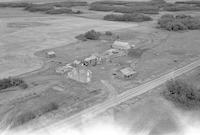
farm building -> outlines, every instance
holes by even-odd
[[[89,57],[84,59],[83,61],[83,65],[87,66],[91,65],[92,66],[96,66],[97,64],[101,64],[102,60],[101,56],[97,54],[94,54]]]
[[[89,70],[85,68],[82,68],[78,67],[80,68],[75,68],[70,72],[68,73],[68,77],[71,79],[75,80],[82,83],[89,83],[91,80],[92,76],[92,72]]]
[[[66,64],[65,66],[59,67],[56,69],[56,73],[64,74],[65,73],[71,71],[74,67],[71,66],[71,64]]]
[[[126,50],[131,49],[131,46],[128,42],[116,41],[112,44],[112,48],[122,50]]]
[[[119,70],[112,74],[114,75],[118,78],[124,79],[128,80],[134,78],[136,76],[137,72],[130,67],[125,67],[127,68],[123,68]]]
[[[56,53],[53,51],[48,51],[46,54],[46,55],[48,58],[52,58],[56,57]]]

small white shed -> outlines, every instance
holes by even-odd
[[[48,51],[46,54],[48,58],[51,58],[56,57],[56,53],[53,51]]]

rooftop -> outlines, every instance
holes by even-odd
[[[50,55],[54,55],[56,53],[53,51],[48,51],[47,54]]]
[[[86,58],[85,57],[85,61],[89,61],[95,59],[97,59],[97,56],[91,55],[90,57]]]
[[[127,67],[120,70],[120,72],[123,72],[121,73],[127,76],[131,75],[136,73],[136,71],[134,71],[131,67]]]

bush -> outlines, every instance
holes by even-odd
[[[163,93],[165,97],[166,98],[172,101],[176,104],[182,105],[184,107],[194,108],[195,107],[200,106],[200,95],[199,90],[192,85],[187,83],[183,80],[171,80],[166,83],[166,88],[167,88]]]
[[[200,20],[199,18],[191,17],[193,16],[181,15],[175,15],[177,16],[169,15],[163,15],[158,21],[158,25],[159,27],[170,31],[174,31],[187,30],[187,29],[190,30],[200,29]]]
[[[22,79],[18,78],[7,78],[5,79],[0,80],[0,90],[7,89],[7,88],[19,86],[26,85],[26,89],[28,86]]]
[[[115,21],[126,21],[137,22],[150,21],[153,19],[151,17],[141,14],[128,14],[118,15],[114,14],[110,14],[105,16],[104,15],[104,20]]]

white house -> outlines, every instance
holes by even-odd
[[[112,48],[122,50],[126,50],[131,49],[131,46],[128,42],[116,41],[112,44]]]

